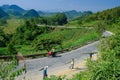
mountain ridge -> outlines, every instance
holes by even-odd
[[[17,5],[6,5],[8,4],[1,6],[2,9],[7,12],[7,11],[11,10],[12,11],[16,11],[20,13],[23,13],[25,10]]]
[[[29,13],[29,18],[31,14],[32,17],[35,17],[33,15],[35,15],[38,16],[39,13],[39,16],[45,16],[45,17],[52,16],[58,13],[64,13],[67,16],[68,20],[70,20],[75,18],[84,15],[85,10],[84,12],[81,12],[81,11],[76,11],[76,10],[69,10],[69,11],[57,11],[57,12],[53,12],[51,11],[51,12],[46,12],[47,11],[35,10],[34,8],[33,11],[30,11],[30,10],[32,10],[31,8],[30,10],[26,10],[17,5],[16,5],[13,4],[13,5],[8,5],[7,3],[6,5],[2,5],[2,6],[0,6],[7,14],[9,14],[9,15],[19,16],[20,17],[28,16]],[[33,15],[32,15],[33,12]],[[30,11],[30,12],[29,11]],[[87,12],[87,11],[86,11]],[[91,12],[92,13],[92,12]]]

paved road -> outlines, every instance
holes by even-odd
[[[26,61],[27,67],[27,71],[31,71],[38,70],[43,67],[46,66],[52,67],[56,65],[56,67],[62,65],[60,66],[64,65],[69,62],[72,58],[79,59],[83,59],[89,56],[90,55],[86,53],[95,52],[97,51],[97,47],[96,49],[98,42],[99,41],[95,42],[93,43],[80,48],[66,53],[60,54],[62,55],[57,55],[57,57],[52,57],[54,58],[50,57],[41,58],[37,59],[29,60]]]
[[[97,51],[97,46],[99,42],[100,41],[95,41],[97,42],[91,43],[75,50],[61,54],[57,55],[58,56],[53,58],[51,57],[47,57],[35,59],[30,60],[26,60],[27,70],[27,74],[25,74],[31,76],[32,80],[34,79],[35,75],[38,75],[38,73],[41,80],[42,76],[42,71],[39,71],[42,67],[46,66],[50,67],[48,69],[48,74],[53,75],[54,75],[58,72],[57,71],[65,69],[69,69],[68,68],[70,64],[68,63],[73,57],[75,60],[75,64],[77,64],[77,63],[82,61],[88,57],[89,57],[89,54],[87,53],[93,52],[97,52],[98,50]],[[19,67],[23,66],[22,65],[21,63]]]
[[[68,63],[73,57],[75,60],[75,64],[77,64],[83,61],[88,57],[89,57],[89,54],[88,53],[94,52],[98,52],[97,47],[99,43],[99,41],[95,41],[97,42],[91,43],[75,50],[61,54],[60,53],[57,57],[51,58],[52,57],[37,58],[39,59],[26,60],[27,70],[26,78],[28,78],[25,80],[42,80],[42,71],[38,71],[43,67],[46,66],[50,67],[48,69],[48,74],[51,75],[56,75],[56,72],[57,74],[60,70],[64,70],[68,69],[68,68],[70,64]],[[107,31],[106,30],[103,34],[104,37],[110,36],[113,35],[113,34]],[[23,66],[23,65],[22,61],[21,64],[17,67],[20,68]],[[21,79],[16,79],[19,80],[23,80]]]

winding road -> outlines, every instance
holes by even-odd
[[[72,58],[76,59],[75,60],[75,64],[79,63],[83,61],[88,57],[89,57],[89,54],[87,53],[91,53],[99,51],[97,50],[97,46],[99,42],[100,41],[95,41],[97,42],[91,43],[75,50],[61,54],[57,55],[57,57],[47,57],[35,59],[30,60],[26,60],[26,64],[27,72],[26,77],[27,75],[26,80],[37,80],[36,76],[37,78],[38,76],[40,80],[42,80],[42,71],[38,71],[45,66],[48,66],[48,74],[53,75],[57,75],[55,74],[59,72],[57,71],[68,69],[70,64],[69,63]],[[20,62],[20,65],[17,67],[21,67],[23,66],[23,62]],[[16,79],[19,80],[21,79]],[[28,76],[29,74],[29,78]]]
[[[95,41],[97,42],[94,42],[84,46],[72,51],[57,55],[57,57],[47,57],[35,59],[30,60],[26,60],[26,64],[27,72],[25,75],[26,75],[26,80],[42,80],[42,69],[41,71],[39,70],[45,66],[48,66],[48,74],[51,75],[56,75],[59,71],[68,69],[70,64],[69,63],[72,58],[76,59],[75,60],[75,65],[83,61],[90,56],[89,55],[88,53],[91,53],[98,52],[97,47],[99,43],[99,41]],[[20,68],[23,66],[23,62],[20,62],[19,66],[17,67]],[[19,78],[23,77],[23,75],[16,79],[17,80],[23,80]]]

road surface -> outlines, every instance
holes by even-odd
[[[70,64],[71,63],[69,63],[72,58],[76,59],[75,60],[75,65],[76,65],[81,62],[84,61],[88,56],[89,58],[89,54],[87,53],[95,52],[99,51],[97,50],[97,46],[99,42],[100,41],[95,41],[97,42],[91,43],[75,50],[61,54],[57,55],[57,57],[52,57],[54,58],[50,57],[38,58],[39,59],[26,60],[26,65],[27,71],[26,76],[26,80],[35,80],[39,79],[37,80],[42,80],[42,71],[38,71],[45,66],[48,66],[48,75],[56,75],[59,71],[68,69]],[[23,66],[23,62],[21,62],[21,64],[17,67],[21,67]],[[18,79],[16,80],[20,80],[20,78]],[[22,78],[23,76],[20,77]]]

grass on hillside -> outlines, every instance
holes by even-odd
[[[99,36],[95,31],[95,29],[94,28],[90,29],[84,28],[77,28],[77,27],[81,26],[78,24],[73,26],[78,26],[75,28],[56,28],[53,32],[45,34],[43,34],[37,37],[38,38],[46,38],[44,39],[48,38],[52,39],[53,38],[62,38],[62,45],[63,49],[68,48],[80,46],[90,41],[96,40]],[[23,20],[21,19],[11,19],[7,21],[7,24],[4,28],[4,32],[7,33],[14,33],[17,27],[18,27],[23,24]],[[35,54],[47,52],[46,50],[40,51],[36,51],[34,47],[31,45],[15,45],[15,47],[17,47],[18,52],[20,52],[24,54],[24,55],[31,54]],[[0,48],[0,53],[2,54],[6,54],[6,48]],[[55,50],[61,50],[61,47],[59,46],[54,47],[57,49]],[[18,47],[19,46],[21,47]]]
[[[86,27],[94,27],[100,23],[104,23],[104,21],[99,20],[93,21],[82,23],[79,22],[79,20],[73,20],[75,21],[71,21],[67,24],[65,25],[69,26],[70,25],[79,27],[83,26]],[[80,25],[81,25],[82,26],[80,26]]]
[[[3,31],[4,29],[4,32],[9,34],[10,33],[14,33],[17,27],[18,27],[23,24],[23,20],[21,19],[9,19],[8,21],[7,19],[7,24],[5,25]]]
[[[83,29],[77,28],[70,29],[66,28],[66,29],[64,28],[62,29],[57,29],[50,33],[40,35],[38,38],[43,38],[47,39],[50,38],[48,39],[57,38],[59,37],[62,38],[62,47],[63,49],[68,48],[79,47],[84,44],[90,41],[91,41],[95,40],[99,37],[97,33],[95,33],[94,29],[85,29],[87,28]],[[20,51],[23,55],[34,54],[38,54],[47,52],[46,50],[40,51],[36,51],[34,47],[31,45],[17,45],[15,46],[17,49],[19,53]],[[0,48],[0,53],[1,51],[4,55],[5,53],[6,48]],[[56,51],[61,50],[61,47],[60,46],[56,46],[55,49]]]
[[[98,39],[99,35],[96,33],[94,28],[89,29],[85,28],[59,28],[61,29],[57,28],[53,31],[53,32],[45,34],[40,35],[38,38],[56,38],[60,37],[63,38],[62,43],[62,45],[63,49],[68,48],[79,47],[91,41],[93,41],[97,39]],[[41,53],[46,52],[45,50],[43,51],[36,52],[34,48],[34,47],[28,45],[26,46],[22,46],[20,50],[20,52],[22,52],[24,54],[28,54]],[[107,25],[105,26],[107,30],[109,30],[113,32],[116,32],[114,31],[118,30],[119,25],[117,24],[113,24],[111,25]],[[83,25],[87,26],[91,26],[94,25],[93,27],[99,23],[101,21],[92,21]],[[61,49],[60,46],[56,46],[56,48],[55,46],[56,50],[60,50]]]
[[[78,47],[90,41],[96,40],[98,38],[98,34],[96,33],[95,33],[94,29],[91,30],[87,29],[83,29],[75,28],[77,29],[73,28],[75,29],[57,29],[50,33],[40,35],[38,38],[42,38],[46,39],[50,38],[48,39],[57,38],[59,37],[62,38],[62,48],[65,49],[65,48]],[[47,52],[46,50],[36,52],[34,48],[35,47],[33,47],[30,45],[23,45],[25,46],[20,46],[22,47],[18,50],[25,55],[30,54],[35,54]],[[60,46],[56,46],[55,48],[56,52],[57,50],[61,50],[61,47]]]

